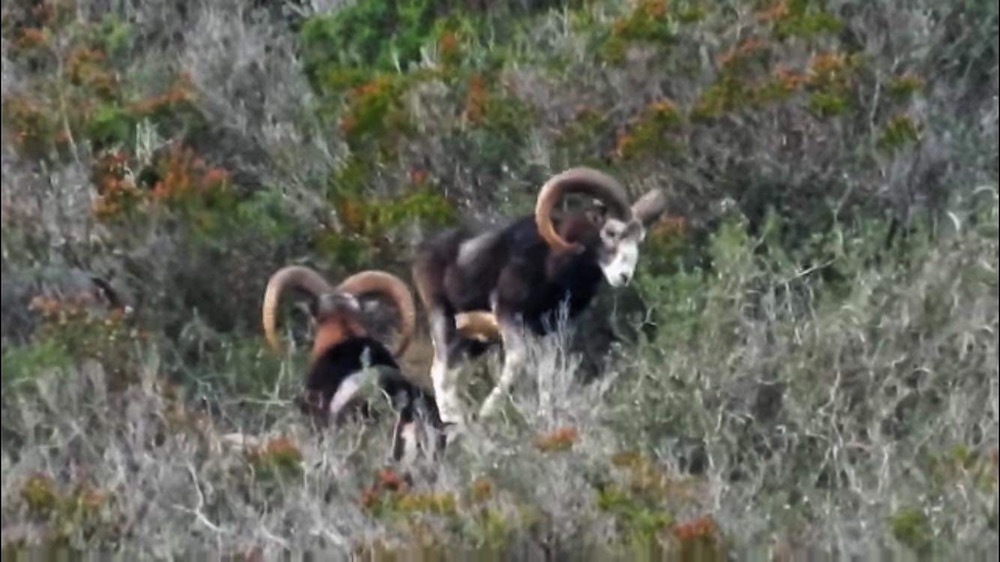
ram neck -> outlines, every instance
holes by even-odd
[[[592,259],[581,256],[563,263],[559,268],[552,271],[545,283],[534,288],[531,299],[526,303],[524,314],[527,322],[536,333],[547,333],[560,314],[564,302],[568,303],[568,316],[573,319],[590,304],[602,285],[603,277],[601,270]]]
[[[369,337],[351,338],[323,350],[313,361],[307,378],[306,387],[312,389],[324,389],[329,392],[334,392],[345,378],[360,371],[366,367],[379,368],[399,369],[398,363],[390,352],[381,342]]]
[[[367,332],[359,323],[349,320],[337,318],[328,320],[324,322],[319,326],[314,343],[312,357],[314,361],[326,351],[354,338],[362,338],[367,337]]]

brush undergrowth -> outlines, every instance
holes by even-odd
[[[431,556],[469,554],[503,558],[741,559],[753,556],[861,556],[893,548],[922,559],[997,547],[998,267],[997,6],[984,2],[771,0],[734,5],[696,0],[608,2],[317,2],[165,1],[134,6],[90,0],[4,3],[2,32],[2,518],[4,554],[41,546],[163,558],[205,552],[243,560],[292,551],[391,558],[405,551]],[[634,195],[656,185],[667,190],[671,211],[647,236],[635,287],[603,296],[579,322],[532,346],[531,365],[500,420],[472,426],[439,467],[424,459],[405,469],[386,462],[388,426],[357,424],[336,435],[309,427],[295,408],[309,335],[294,305],[281,312],[291,351],[278,357],[264,350],[259,332],[259,301],[269,273],[289,262],[309,263],[335,280],[361,268],[378,267],[407,277],[414,242],[464,218],[490,222],[531,209],[537,188],[551,172],[582,163],[615,173]],[[484,398],[498,361],[492,352],[468,371],[468,408]],[[420,334],[403,364],[426,383],[428,344]],[[377,302],[370,306],[372,329],[387,333],[393,317]],[[105,304],[89,277],[108,280],[118,298]]]
[[[187,390],[164,382],[164,361],[153,347],[135,346],[133,379],[116,387],[106,366],[92,358],[47,366],[25,352],[4,352],[3,452],[5,540],[10,544],[42,542],[111,548],[117,546],[165,555],[200,543],[232,553],[247,549],[343,549],[422,545],[432,549],[553,549],[566,553],[656,551],[671,556],[697,547],[721,560],[725,552],[749,552],[773,542],[792,551],[863,552],[880,544],[940,553],[995,541],[997,481],[997,203],[992,193],[977,213],[963,217],[961,230],[945,234],[916,229],[892,255],[908,257],[905,266],[871,243],[873,226],[845,228],[824,242],[830,261],[810,270],[767,244],[769,233],[750,237],[738,221],[728,221],[710,241],[713,272],[689,271],[642,280],[664,325],[653,340],[641,343],[631,361],[620,360],[598,381],[584,385],[573,375],[579,359],[566,352],[566,331],[534,346],[529,374],[499,422],[473,426],[439,468],[422,459],[405,482],[400,468],[385,464],[388,426],[352,426],[336,436],[308,428],[290,403],[298,387],[272,363],[233,349],[225,363],[201,366],[200,385]],[[237,381],[261,376],[268,395],[235,394],[209,376]],[[229,432],[244,432],[263,441],[243,448],[220,441]],[[7,374],[33,368],[30,380]],[[212,408],[195,406],[211,395]]]

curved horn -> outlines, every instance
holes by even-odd
[[[570,252],[580,252],[583,248],[579,243],[567,243],[556,231],[552,221],[551,212],[566,193],[585,193],[607,203],[610,211],[622,220],[631,220],[633,214],[627,193],[617,180],[606,174],[594,169],[583,167],[569,169],[549,179],[540,190],[536,203],[535,218],[540,236],[555,250]]]
[[[490,341],[499,339],[500,335],[499,328],[496,317],[493,313],[482,311],[472,311],[457,314],[455,318],[457,331],[465,338],[470,339],[479,339],[485,341]]]
[[[666,212],[667,206],[666,196],[662,190],[654,189],[645,194],[639,199],[633,203],[632,208],[633,215],[646,227],[657,220]]]
[[[266,340],[273,350],[280,351],[280,346],[276,334],[276,322],[275,313],[281,296],[285,290],[291,287],[296,287],[304,289],[317,297],[325,293],[333,292],[333,288],[324,277],[314,270],[304,266],[294,265],[296,266],[287,266],[274,273],[269,280],[265,292],[262,311],[263,319],[263,326]]]
[[[395,355],[400,356],[407,348],[415,328],[416,317],[415,304],[410,289],[401,279],[387,272],[375,270],[367,270],[352,275],[343,281],[337,286],[337,290],[357,295],[373,292],[379,292],[389,297],[397,307],[401,317],[399,341]]]

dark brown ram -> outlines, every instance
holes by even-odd
[[[427,423],[439,433],[436,452],[443,444],[442,424],[433,395],[425,391],[404,376],[396,359],[408,348],[415,326],[415,307],[411,292],[402,280],[386,272],[370,270],[350,276],[336,287],[332,286],[315,270],[302,266],[287,266],[272,275],[266,289],[263,306],[263,324],[266,340],[276,352],[281,348],[276,333],[276,312],[280,297],[291,288],[301,288],[315,297],[314,320],[315,334],[306,381],[305,397],[299,402],[302,410],[324,423],[332,420],[338,426],[353,412],[367,418],[372,413],[368,399],[362,391],[373,378],[398,413],[392,436],[392,457],[398,461],[409,446],[417,446],[418,435],[426,436]],[[370,335],[363,324],[359,296],[380,292],[393,302],[400,316],[399,338],[394,354],[381,342]]]
[[[514,382],[525,359],[524,328],[538,336],[553,330],[561,309],[565,306],[572,319],[588,306],[604,281],[615,288],[629,284],[635,271],[641,245],[648,226],[666,211],[665,195],[656,188],[632,203],[621,185],[607,174],[588,168],[572,168],[553,177],[540,189],[534,214],[520,217],[502,226],[481,230],[463,226],[446,229],[421,244],[412,268],[414,284],[428,315],[434,354],[431,375],[443,421],[456,424],[463,422],[456,391],[456,364],[464,344],[459,328],[481,332],[498,331],[504,350],[504,365],[498,382],[480,410],[480,417],[492,413]],[[553,212],[564,196],[573,193],[588,195],[603,204],[595,211]]]

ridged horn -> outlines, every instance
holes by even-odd
[[[269,280],[265,291],[262,314],[263,318],[263,327],[266,340],[273,350],[280,351],[280,346],[276,333],[276,310],[282,294],[289,288],[294,287],[303,289],[318,297],[322,294],[332,292],[334,289],[324,277],[316,271],[305,266],[296,265],[284,267],[273,274]]]
[[[407,285],[398,277],[387,272],[375,270],[366,270],[352,275],[340,283],[335,289],[359,296],[366,293],[377,292],[385,295],[391,299],[396,306],[401,317],[399,341],[395,355],[400,356],[407,349],[415,329],[416,317],[415,303],[411,292]]]
[[[633,216],[645,226],[649,225],[657,220],[666,212],[667,206],[666,196],[662,190],[654,189],[645,194],[632,205]]]
[[[471,311],[457,314],[455,317],[457,331],[465,338],[470,339],[478,339],[484,341],[490,341],[499,339],[500,335],[498,323],[494,314],[486,311]]]
[[[550,178],[543,186],[536,201],[535,218],[539,234],[553,250],[569,252],[579,252],[583,249],[580,244],[567,242],[556,232],[551,215],[553,210],[563,196],[569,193],[583,193],[599,199],[607,204],[611,213],[621,220],[630,220],[634,217],[627,193],[618,181],[606,174],[594,169],[582,167],[568,169]]]

